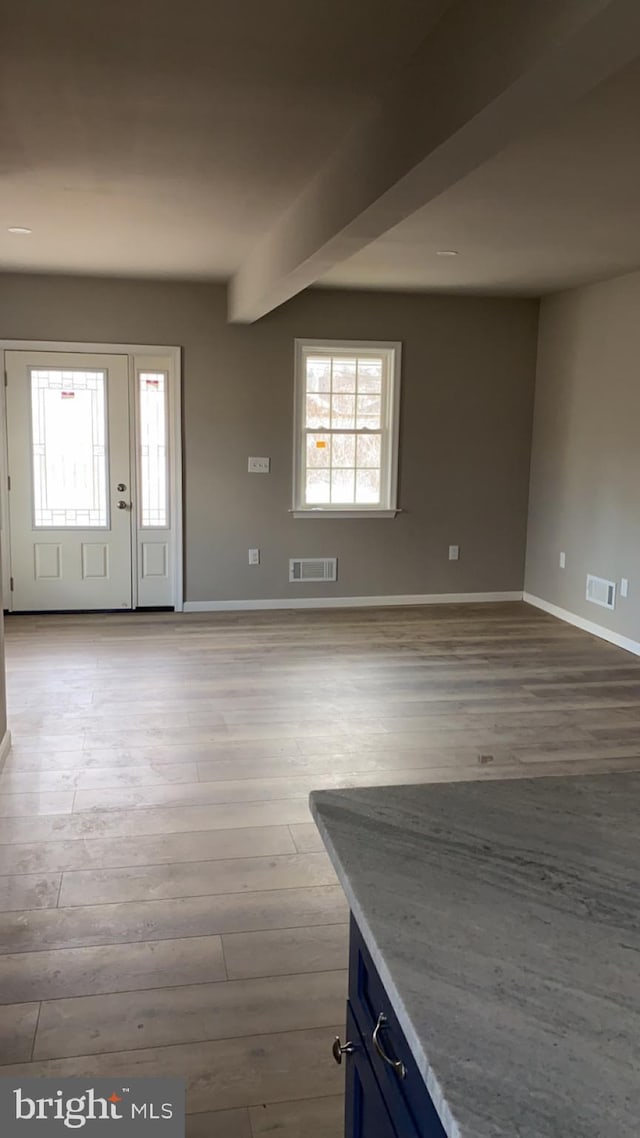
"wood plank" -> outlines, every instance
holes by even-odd
[[[282,1033],[305,1027],[328,1027],[340,1018],[345,1004],[347,987],[346,970],[289,976],[230,981],[206,984],[45,1001],[41,1005],[33,1054],[34,1060],[161,1046],[183,1042],[206,1041],[273,1032]]]
[[[175,938],[274,928],[283,929],[345,922],[348,914],[341,887],[333,885],[323,887],[264,891],[253,893],[202,896],[93,905],[44,910],[30,910],[6,914],[0,925],[0,952],[32,952],[38,950]]]
[[[0,819],[0,844],[31,841],[84,840],[89,836],[123,838],[146,835],[244,828],[254,829],[261,826],[284,825],[294,822],[308,821],[310,816],[306,800],[301,798],[266,802],[214,805],[101,811],[44,817],[16,817]]]
[[[57,950],[26,952],[0,955],[0,1004],[49,1000],[78,996],[215,982],[227,979],[221,937],[209,936]]]
[[[270,857],[256,857],[211,861],[176,863],[158,866],[146,866],[69,872],[64,874],[60,895],[60,906],[84,906],[99,897],[102,904],[131,901],[207,895],[235,894],[263,890],[278,890],[338,884],[335,873],[326,852],[305,854],[292,854]]]
[[[187,1102],[189,1112],[216,1112],[248,1106],[333,1096],[340,1093],[344,1074],[331,1059],[327,1061],[327,1040],[344,1031],[342,1014],[331,1027],[285,1032],[121,1052],[99,1053],[41,1061],[33,1064],[7,1059],[7,1066],[0,1067],[0,1074],[18,1078],[36,1074],[41,1077],[85,1076],[130,1077],[150,1075],[186,1077],[187,1083]]]
[[[48,868],[55,871],[157,865],[178,862],[207,861],[245,856],[262,857],[299,852],[318,852],[310,850],[297,849],[289,828],[284,825],[233,829],[172,833],[131,838],[85,838],[81,840],[48,841],[17,843],[2,846],[0,872],[19,874],[31,874]],[[32,904],[10,905],[11,908],[33,908]],[[0,892],[4,880],[0,877]]]
[[[319,927],[259,931],[247,933],[227,934],[222,938],[227,971],[229,979],[283,975],[316,971],[330,971],[347,968],[348,962],[348,924]]]
[[[9,875],[0,876],[0,911],[18,910],[56,907],[61,883],[61,875],[57,873],[37,874]],[[6,871],[8,867],[2,857],[2,869]]]
[[[248,1111],[243,1108],[238,1110],[207,1112],[187,1115],[186,1124],[186,1138],[241,1138],[253,1138]]]
[[[306,1138],[339,1138],[344,1129],[344,1103],[341,1094],[320,1099],[302,1100],[295,1102],[268,1104],[251,1107],[249,1113],[254,1138],[276,1134],[280,1138],[298,1138],[302,1135]],[[212,1131],[205,1138],[210,1138],[216,1131]]]
[[[0,1016],[0,1064],[17,1063],[30,1059],[32,1052],[34,1038],[40,1007],[40,1003],[14,1003],[2,1009]]]

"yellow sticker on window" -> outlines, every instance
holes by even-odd
[[[322,440],[318,440],[316,443],[316,447],[319,449],[324,448],[327,446],[326,441]]]

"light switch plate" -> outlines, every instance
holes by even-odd
[[[449,561],[457,561],[459,558],[459,554],[460,550],[458,545],[449,545]]]
[[[565,552],[560,552],[559,557],[559,567],[563,570],[566,566],[566,557]]]
[[[270,473],[270,457],[249,457],[248,462],[248,471],[251,473],[259,473],[266,474]]]
[[[620,595],[623,599],[628,597],[628,587],[629,583],[627,578],[621,578],[620,587]]]
[[[260,549],[248,549],[248,561],[250,565],[260,565]]]

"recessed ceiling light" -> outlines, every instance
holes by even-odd
[[[458,252],[459,251],[446,249],[444,250],[440,250],[436,251],[436,255],[440,257],[455,257],[459,255]]]
[[[8,226],[8,232],[15,235],[28,235],[32,233],[32,231],[30,228],[21,226]]]

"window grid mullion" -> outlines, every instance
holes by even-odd
[[[380,435],[384,434],[384,427],[375,429],[371,428],[345,428],[303,427],[304,434],[349,434],[372,435]]]

